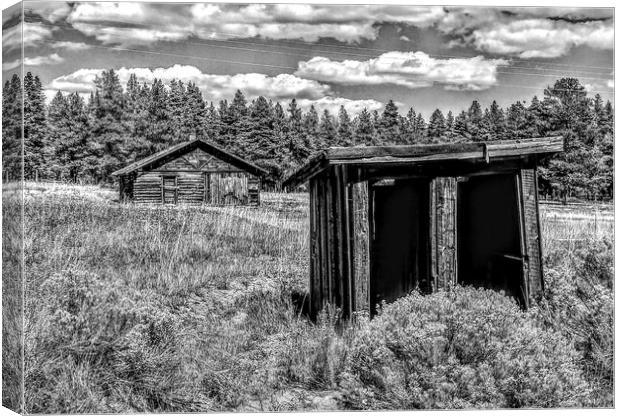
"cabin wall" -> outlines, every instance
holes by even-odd
[[[239,205],[260,205],[260,178],[233,166],[226,162],[219,159],[200,149],[196,149],[152,170],[140,173],[128,182],[121,178],[119,179],[121,192],[126,194],[127,190],[131,188],[133,200],[139,203],[162,203],[163,199],[162,186],[164,177],[174,177],[177,185],[171,185],[167,182],[165,198],[167,202],[172,202],[188,204]]]
[[[525,240],[527,259],[527,279],[529,296],[536,299],[542,296],[543,288],[543,278],[541,260],[541,251],[540,230],[538,204],[538,194],[536,174],[536,169],[523,169],[520,171],[521,181],[521,192],[524,216]]]
[[[138,176],[134,183],[134,201],[140,203],[162,203],[162,179],[160,174],[156,172],[148,172]]]

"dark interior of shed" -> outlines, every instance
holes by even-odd
[[[376,304],[382,301],[390,302],[417,288],[427,290],[430,265],[429,243],[429,180],[402,180],[382,181],[372,184],[369,208],[372,212],[369,218],[374,222],[371,226],[371,267],[370,290],[371,313],[375,314]]]
[[[457,190],[457,272],[458,280],[461,284],[500,290],[522,302],[526,299],[522,291],[523,271],[523,258],[521,245],[520,216],[516,174],[496,174],[468,177],[458,183]]]
[[[460,284],[497,290],[502,290],[522,303],[525,298],[523,288],[523,262],[517,178],[515,174],[493,174],[467,177],[459,181],[457,189],[457,279]],[[375,313],[376,305],[382,301],[390,302],[417,288],[423,292],[430,292],[431,270],[430,234],[431,230],[430,195],[429,179],[391,179],[378,181],[371,184],[369,215],[371,235],[370,278],[370,292],[371,314]]]

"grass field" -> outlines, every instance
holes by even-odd
[[[24,228],[26,314],[25,319],[25,405],[28,412],[86,412],[347,409],[411,408],[606,406],[613,405],[613,212],[583,208],[573,210],[543,205],[541,212],[548,297],[536,308],[524,313],[502,295],[469,289],[423,297],[414,295],[387,308],[383,315],[369,323],[365,318],[343,326],[328,312],[317,325],[309,322],[296,310],[293,300],[307,292],[308,237],[307,194],[264,193],[260,207],[185,207],[118,205],[115,190],[96,187],[27,183],[24,192]],[[477,322],[478,317],[492,320],[501,331],[478,333],[483,326],[454,326],[455,321]],[[18,217],[5,214],[18,202],[10,199],[11,185],[4,185],[5,230]],[[485,340],[482,356],[469,352],[472,336]],[[409,320],[412,310],[428,320]]]

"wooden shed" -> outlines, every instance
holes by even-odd
[[[317,154],[304,166],[282,184],[289,189],[309,181],[310,203],[310,309],[313,316],[327,303],[340,307],[345,318],[355,311],[376,312],[376,305],[382,301],[391,301],[417,288],[426,293],[457,283],[501,290],[527,307],[531,299],[541,295],[543,288],[536,169],[541,158],[563,151],[563,137],[552,137],[513,141],[397,146],[330,148]]]
[[[261,180],[267,175],[266,171],[234,155],[200,139],[195,139],[181,143],[131,164],[111,174],[118,177],[120,200],[147,203],[158,203],[171,204],[184,203],[222,205],[260,205],[260,196]]]

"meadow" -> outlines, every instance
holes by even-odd
[[[308,321],[297,304],[307,290],[308,239],[307,194],[264,193],[260,207],[181,207],[117,204],[115,190],[91,186],[27,183],[24,190],[25,328],[25,410],[30,413],[84,413],[147,411],[266,411],[295,410],[613,406],[613,212],[604,206],[573,209],[549,205],[541,206],[546,295],[532,310],[522,312],[512,300],[494,292],[461,287],[423,297],[415,293],[388,306],[372,322],[362,315],[348,323],[339,322],[337,311],[325,310],[316,324]],[[5,235],[20,218],[12,214],[20,200],[7,197],[10,185],[5,185],[3,202]]]

